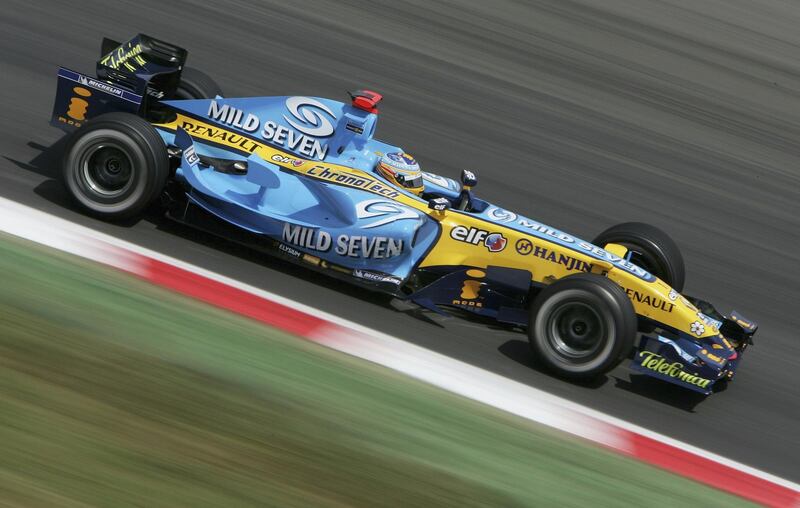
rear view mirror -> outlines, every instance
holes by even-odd
[[[462,170],[461,175],[461,181],[464,188],[469,189],[477,185],[477,176],[472,171],[466,170]]]
[[[428,208],[437,212],[442,213],[446,211],[446,210],[450,208],[450,203],[448,199],[442,197],[439,197],[428,200]]]

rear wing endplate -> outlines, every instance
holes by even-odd
[[[134,113],[139,113],[143,100],[143,96],[104,81],[61,67],[58,72],[57,91],[50,124],[67,131],[71,131],[79,127],[87,120],[107,112],[118,111]]]

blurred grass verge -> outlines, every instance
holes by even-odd
[[[734,506],[744,501],[399,375],[381,367],[340,354],[152,286],[127,275],[0,234],[0,505],[49,506],[460,506]]]

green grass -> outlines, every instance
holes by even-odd
[[[404,377],[387,370],[308,343],[250,321],[161,290],[117,272],[0,235],[0,505],[49,506],[459,506],[734,506],[741,500]]]

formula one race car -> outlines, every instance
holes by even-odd
[[[597,235],[591,243],[475,197],[476,175],[464,170],[460,182],[421,171],[414,159],[399,147],[374,138],[381,95],[370,91],[353,92],[348,103],[301,96],[224,98],[211,77],[185,66],[186,50],[140,34],[124,44],[105,39],[94,78],[61,67],[52,123],[71,133],[63,159],[63,180],[70,195],[87,213],[109,220],[136,217],[158,201],[171,219],[229,238],[373,290],[385,292],[435,312],[457,309],[526,329],[535,358],[557,375],[579,380],[603,375],[631,354],[636,371],[706,394],[718,383],[731,379],[758,326],[734,312],[724,317],[707,302],[680,294],[684,283],[684,264],[676,244],[662,231],[639,222],[616,225]]]

